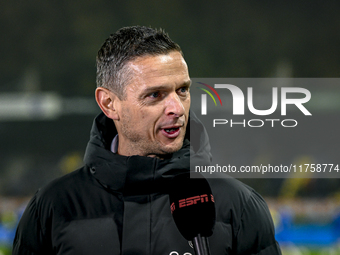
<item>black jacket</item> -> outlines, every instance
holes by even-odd
[[[67,254],[101,254],[126,254],[187,255],[195,253],[187,241],[180,234],[171,216],[167,191],[170,180],[179,172],[189,168],[188,163],[191,153],[191,160],[204,161],[210,160],[209,143],[203,127],[195,117],[191,116],[190,125],[198,138],[190,142],[185,139],[182,149],[165,159],[136,156],[125,157],[112,153],[109,148],[115,133],[114,123],[101,114],[95,120],[91,133],[91,137],[86,151],[84,167],[58,179],[38,191],[29,203],[20,221],[14,241],[13,254]],[[216,223],[213,235],[209,238],[211,255],[228,254],[249,254],[272,255],[281,254],[277,242],[275,241],[273,224],[266,203],[254,190],[234,179],[226,178],[222,179],[208,179],[215,197],[216,211]]]

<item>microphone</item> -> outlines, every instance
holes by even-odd
[[[173,179],[169,195],[171,213],[178,229],[184,238],[190,241],[192,241],[196,255],[210,255],[209,246],[207,237],[212,235],[216,219],[214,198],[207,180],[199,173],[191,172],[191,179],[189,173],[180,174]]]

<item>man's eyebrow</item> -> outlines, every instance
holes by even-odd
[[[144,89],[143,92],[144,93],[145,93],[161,90],[165,90],[169,89],[170,86],[168,85],[156,85],[158,86],[149,87]],[[179,86],[185,86],[190,87],[192,83],[192,82],[193,81],[189,80],[184,82]]]
[[[144,89],[143,91],[144,93],[156,91],[161,90],[165,90],[169,88],[169,86],[165,85],[159,85],[157,86],[149,87]]]
[[[191,79],[187,81],[182,84],[189,87],[192,85],[192,80]]]

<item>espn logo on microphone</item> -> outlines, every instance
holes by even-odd
[[[204,195],[190,197],[185,199],[182,199],[178,201],[178,207],[181,208],[197,204],[198,203],[202,203],[209,202],[209,196],[206,194],[202,194]],[[174,202],[170,205],[171,211],[172,214],[176,209],[175,202]],[[210,194],[210,202],[215,202],[212,194]]]

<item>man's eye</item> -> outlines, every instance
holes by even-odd
[[[160,93],[158,92],[154,92],[149,95],[149,96],[153,98],[156,98],[160,96]]]
[[[179,92],[181,93],[185,93],[189,90],[188,89],[187,87],[183,87],[179,89]]]

